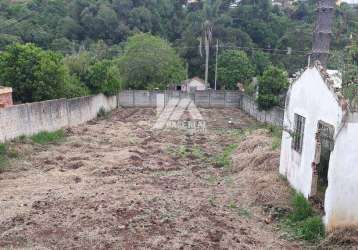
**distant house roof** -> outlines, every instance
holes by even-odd
[[[193,80],[199,81],[200,83],[205,84],[205,81],[202,79],[198,77],[194,77],[190,79],[188,79],[183,81],[184,84],[191,82]]]
[[[13,91],[11,87],[0,86],[0,94],[3,94],[12,93]]]

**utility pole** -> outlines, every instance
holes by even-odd
[[[217,38],[216,51],[216,60],[215,75],[215,85],[214,89],[217,90],[217,78],[218,72],[217,74],[218,68],[218,58],[219,42]]]
[[[205,34],[205,50],[206,54],[205,67],[205,85],[208,85],[208,75],[209,61],[210,51],[209,42],[210,42],[207,34]]]
[[[315,63],[316,60],[320,61],[321,65],[326,69],[329,57],[330,44],[332,35],[332,25],[335,9],[335,0],[318,0],[317,5],[317,18],[314,31],[313,38],[313,43],[312,52],[311,63]]]

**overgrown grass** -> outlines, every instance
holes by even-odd
[[[224,151],[214,158],[214,165],[217,167],[226,169],[230,169],[230,168],[232,165],[232,161],[231,156],[238,146],[237,144],[231,144],[224,149]]]
[[[196,145],[192,147],[188,147],[185,145],[180,145],[178,146],[170,146],[166,148],[167,153],[171,155],[172,157],[183,158],[191,157],[195,159],[202,160],[203,162],[207,160],[207,158],[205,152],[197,145]]]
[[[267,129],[272,138],[272,149],[275,150],[281,147],[282,135],[282,129],[279,127],[272,125],[264,125],[265,129]]]
[[[325,232],[324,225],[320,216],[316,215],[314,210],[308,200],[301,194],[295,193],[292,199],[292,203],[293,209],[283,221],[283,227],[296,239],[301,239],[306,240],[312,242],[317,242],[324,238]]]
[[[0,143],[0,173],[6,170],[10,165],[10,159],[19,157],[18,156],[18,152],[14,149],[12,148],[7,144]]]
[[[299,193],[295,193],[292,199],[292,202],[293,210],[291,214],[290,212],[289,219],[294,222],[302,221],[312,216],[313,216],[314,212],[312,207],[308,200],[301,194]]]
[[[65,133],[63,129],[53,132],[41,132],[37,134],[30,137],[30,139],[34,142],[38,144],[44,145],[45,144],[54,143],[62,141],[65,137]]]

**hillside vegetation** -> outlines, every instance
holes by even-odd
[[[222,58],[220,62],[236,61],[244,58],[250,65],[244,66],[248,71],[235,73],[234,77],[224,73],[231,72],[229,63],[219,67],[219,73],[224,72],[219,78],[218,87],[235,88],[237,82],[246,83],[253,75],[259,76],[272,65],[292,74],[307,64],[307,53],[310,51],[315,14],[316,3],[312,0],[293,3],[287,7],[272,5],[271,0],[244,0],[239,2],[232,0],[209,0],[190,3],[186,0],[58,0],[54,1],[44,0],[13,1],[5,0],[0,2],[0,50],[4,50],[9,45],[16,43],[32,43],[44,50],[51,50],[62,56],[65,66],[63,78],[69,90],[62,90],[61,96],[77,96],[101,91],[110,94],[123,87],[160,88],[186,78],[183,72],[187,67],[189,77],[198,76],[204,78],[205,64],[205,56],[209,51],[209,81],[213,86],[214,80],[216,43],[219,43],[219,54]],[[162,38],[161,42],[152,38],[143,39],[143,43],[147,42],[156,44],[153,51],[160,54],[161,49],[170,49],[168,62],[180,63],[178,72],[166,67],[165,62],[159,72],[164,73],[151,80],[143,87],[143,80],[150,71],[157,70],[152,68],[143,73],[143,78],[137,74],[147,70],[142,63],[129,62],[131,74],[141,78],[135,80],[134,86],[128,86],[128,69],[119,70],[120,58],[128,52],[125,48],[128,38],[140,32],[147,33]],[[342,67],[342,61],[347,56],[346,50],[358,36],[358,8],[344,3],[337,7],[333,29],[332,50],[334,55],[330,65],[335,68]],[[147,48],[148,44],[137,43],[136,46]],[[210,39],[205,43],[204,34],[208,34]],[[2,84],[8,82],[6,78],[1,77]],[[98,82],[104,78],[105,86]],[[140,51],[150,57],[148,51]],[[157,84],[152,84],[155,79],[159,79]],[[204,45],[208,45],[208,51],[205,50]],[[147,59],[147,63],[156,64]],[[240,49],[240,53],[232,52]],[[182,59],[175,58],[179,55]]]

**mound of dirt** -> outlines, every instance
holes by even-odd
[[[252,204],[266,207],[289,208],[289,203],[291,191],[288,185],[280,176],[278,171],[280,154],[279,150],[273,150],[272,145],[272,138],[266,130],[256,130],[244,139],[240,146],[232,156],[234,169],[234,172],[240,172],[240,175],[248,180],[243,183],[247,183],[248,187],[247,188],[250,193],[249,198]]]

